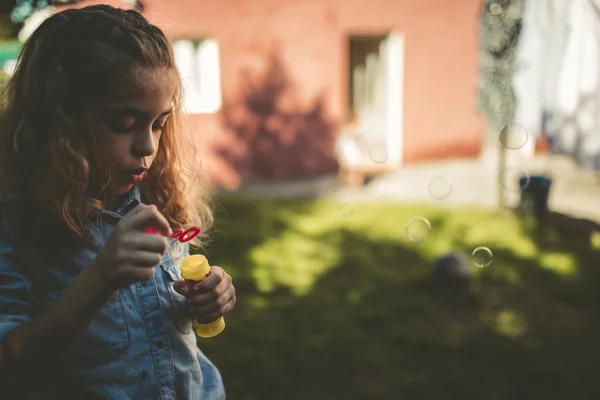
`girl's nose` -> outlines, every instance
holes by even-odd
[[[135,141],[133,145],[132,152],[134,156],[139,157],[144,157],[152,155],[156,152],[157,149],[151,129],[147,131],[143,131],[138,134]]]

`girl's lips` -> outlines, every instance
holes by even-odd
[[[144,170],[140,172],[142,173],[133,173],[129,175],[128,175],[130,180],[134,183],[140,183],[144,178],[146,174],[146,170]]]
[[[141,168],[134,170],[131,171],[132,174],[136,175],[140,175],[148,170],[146,169],[148,168],[142,167]]]

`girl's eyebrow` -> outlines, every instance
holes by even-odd
[[[114,108],[109,110],[112,111],[110,112],[129,115],[138,116],[146,118],[149,118],[149,114],[139,109],[133,108]],[[172,108],[160,113],[160,117],[163,117],[168,115],[172,112]]]

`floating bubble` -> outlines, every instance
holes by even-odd
[[[169,248],[169,253],[171,257],[172,258],[176,260],[182,258],[185,252],[185,243],[183,243],[178,240],[172,240],[170,245]]]
[[[528,187],[530,183],[530,177],[527,171],[521,168],[517,167],[507,167],[502,173],[500,177],[500,183],[505,190],[514,192],[518,192],[522,191]]]
[[[474,249],[472,253],[472,258],[475,265],[479,268],[484,268],[490,265],[492,262],[493,255],[491,250],[486,247],[481,246]]]
[[[426,241],[429,237],[431,233],[431,225],[429,221],[423,217],[417,216],[412,218],[407,222],[405,230],[407,238],[414,242],[421,242]]]
[[[501,130],[499,134],[499,141],[505,148],[509,149],[514,150],[518,149],[522,147],[527,143],[529,134],[528,134],[527,130],[523,125],[515,123],[511,123],[504,126]]]
[[[445,199],[450,196],[452,189],[450,182],[446,178],[440,177],[436,177],[430,182],[429,187],[429,192],[433,198],[440,199],[440,200]]]
[[[490,6],[490,11],[492,15],[496,16],[501,14],[502,12],[502,7],[497,3],[492,3]]]
[[[380,164],[381,164],[385,163],[388,159],[388,152],[386,146],[382,144],[377,144],[373,146],[372,146],[369,152],[370,159],[374,162]]]
[[[354,207],[350,202],[346,201],[342,201],[338,203],[337,208],[338,213],[344,216],[348,216],[353,213],[354,209]]]

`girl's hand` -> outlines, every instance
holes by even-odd
[[[174,287],[177,292],[187,297],[188,301],[188,312],[198,323],[205,324],[210,323],[216,320],[233,309],[236,303],[236,295],[231,276],[218,266],[212,266],[210,275],[205,279],[193,285],[188,286],[183,279],[176,281]]]
[[[117,224],[105,246],[89,267],[94,268],[98,273],[107,289],[113,291],[117,289],[127,287],[136,282],[151,278],[154,274],[155,266],[160,262],[167,247],[167,238],[172,232],[168,222],[155,206],[140,204],[128,214]],[[143,234],[144,229],[154,226],[160,234]]]

